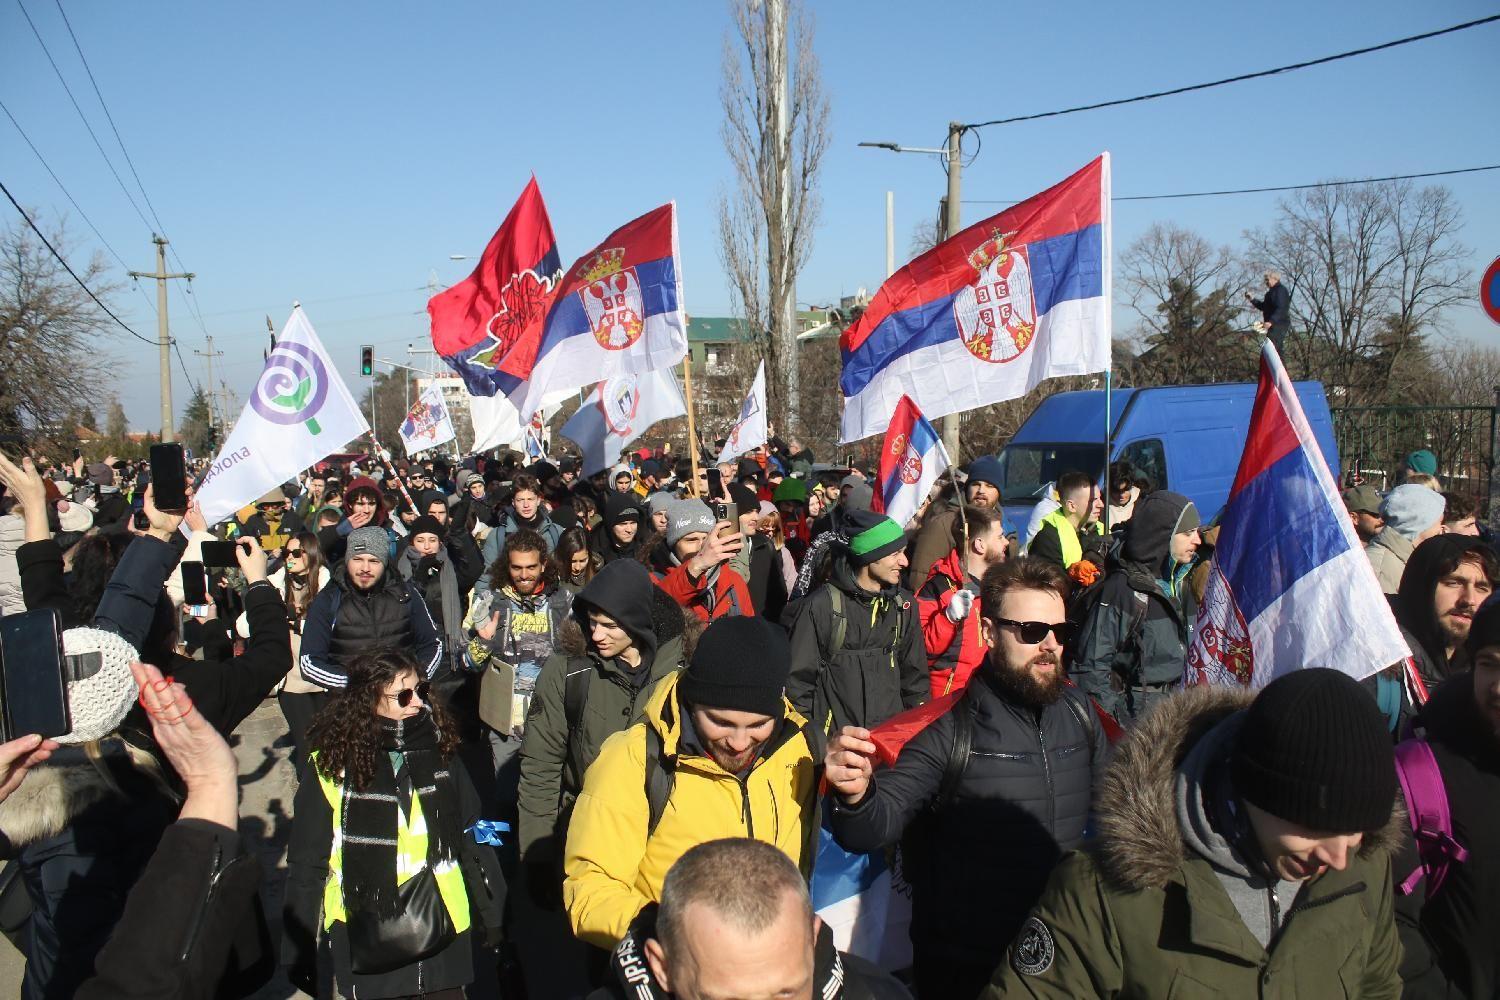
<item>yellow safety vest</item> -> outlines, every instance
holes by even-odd
[[[342,815],[345,790],[342,783],[327,776],[318,768],[315,751],[312,762],[322,790],[332,810],[332,840],[323,906],[325,931],[337,921],[347,922],[342,885]],[[396,885],[404,884],[427,866],[428,835],[419,797],[414,793],[411,798],[412,807],[410,817],[402,812],[397,834],[397,862]],[[440,893],[456,932],[461,933],[469,928],[471,921],[467,892],[458,862],[452,859],[434,865],[433,870]]]
[[[1066,570],[1082,558],[1082,549],[1076,529],[1066,518],[1060,508],[1051,512],[1042,519],[1042,524],[1052,524],[1056,529],[1060,540],[1063,559],[1063,566]]]

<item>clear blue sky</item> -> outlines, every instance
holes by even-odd
[[[468,272],[448,255],[479,252],[533,170],[540,180],[566,262],[621,223],[669,199],[678,200],[688,311],[722,316],[730,303],[715,245],[715,200],[732,178],[719,133],[718,86],[728,7],[717,0],[666,0],[628,5],[587,1],[569,6],[490,3],[66,3],[68,15],[162,222],[187,268],[228,379],[243,396],[259,368],[267,312],[279,328],[298,298],[356,392],[359,343],[390,356],[426,342],[425,287],[431,271],[446,285]],[[936,160],[858,148],[861,139],[939,146],[949,120],[976,121],[1141,93],[1317,57],[1494,13],[1488,3],[1067,4],[917,3],[892,0],[814,0],[818,50],[832,107],[833,144],[824,166],[822,223],[797,296],[816,303],[880,283],[884,267],[884,191],[895,191],[899,259],[918,220],[934,214],[945,180]],[[1500,23],[1383,53],[1187,96],[984,131],[982,155],[963,174],[966,199],[1030,195],[1109,148],[1117,195],[1248,187],[1500,163],[1493,104],[1500,91]],[[136,215],[85,131],[14,0],[0,3],[0,96],[109,243],[136,269],[151,269],[150,228]],[[1116,204],[1116,255],[1154,221],[1174,221],[1228,244],[1272,216],[1276,195]],[[7,120],[0,119],[0,177],[26,206],[67,215],[81,255],[99,245]],[[140,201],[53,0],[25,0],[26,7],[133,194]],[[1500,171],[1448,179],[1463,209],[1475,276],[1500,250]],[[132,427],[157,427],[156,351],[121,334],[109,346]],[[203,331],[174,290],[170,316],[195,380],[202,380]],[[1449,316],[1454,333],[1493,344],[1499,331],[1472,305]],[[128,288],[117,299],[126,322],[154,338],[154,318],[145,298]],[[965,222],[997,209],[966,204]],[[178,414],[188,388],[175,370]]]

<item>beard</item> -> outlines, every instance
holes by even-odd
[[[997,692],[1004,699],[1034,711],[1038,711],[1056,702],[1062,695],[1065,680],[1059,658],[1049,654],[1038,654],[1017,667],[997,662],[992,654],[988,667],[988,674]],[[1053,669],[1039,678],[1033,671],[1033,666],[1044,663],[1051,664]]]

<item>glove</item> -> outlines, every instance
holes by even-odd
[[[944,612],[946,616],[951,622],[958,623],[966,619],[972,608],[975,596],[971,590],[961,589],[953,593],[946,606]]]
[[[563,908],[562,888],[560,873],[551,858],[525,862],[524,878],[532,901],[539,909],[550,912],[561,912]]]

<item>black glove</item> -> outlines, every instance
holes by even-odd
[[[530,896],[535,906],[544,911],[559,912],[563,909],[562,884],[561,874],[551,858],[526,860],[525,865],[524,878]]]

